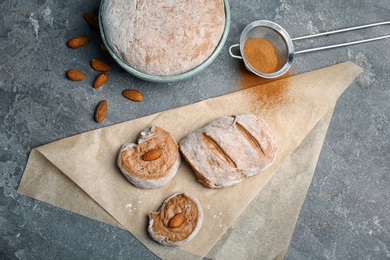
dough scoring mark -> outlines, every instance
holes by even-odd
[[[259,154],[264,155],[265,155],[265,153],[260,144],[257,140],[244,126],[237,122],[236,123],[236,127],[238,131],[242,134],[245,139],[247,139],[250,144]]]
[[[205,133],[203,132],[201,135],[201,139],[203,143],[207,146],[209,150],[224,162],[224,163],[233,168],[237,168],[237,166],[236,164],[225,152],[218,144],[215,140]]]

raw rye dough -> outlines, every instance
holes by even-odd
[[[267,123],[261,119],[252,114],[244,114],[240,115],[222,117],[195,131],[189,134],[180,142],[179,147],[184,157],[194,171],[199,181],[207,188],[224,188],[238,183],[248,177],[255,175],[268,168],[275,160],[277,148],[275,139]]]
[[[117,164],[124,176],[135,186],[141,188],[156,188],[164,186],[167,183],[176,175],[178,168],[181,162],[177,143],[171,134],[158,126],[154,126],[146,129],[140,133],[137,143],[127,143],[122,145],[118,153]],[[155,148],[160,148],[162,152],[160,157],[158,159],[151,161],[144,161],[142,158],[143,154]]]
[[[157,76],[171,76],[186,72],[196,67],[205,61],[214,51],[222,37],[225,25],[225,12],[223,0],[182,0],[160,1],[132,0],[108,0],[103,3],[101,10],[101,22],[108,45],[116,55],[133,68],[144,73]]]
[[[202,208],[199,200],[188,192],[176,193],[172,195],[164,201],[158,212],[149,212],[149,222],[148,231],[150,236],[156,241],[163,245],[178,246],[185,244],[194,238],[202,226],[204,216]],[[168,224],[171,219],[177,214],[181,213],[185,216],[183,224],[178,227],[170,228]]]

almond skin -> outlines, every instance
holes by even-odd
[[[99,88],[105,84],[107,82],[108,78],[108,74],[106,73],[102,73],[98,75],[94,81],[93,86],[95,88]]]
[[[71,69],[66,72],[66,74],[67,78],[74,81],[81,81],[85,79],[87,75],[83,72],[79,70],[78,70]]]
[[[67,46],[71,48],[78,48],[86,45],[90,40],[90,38],[85,36],[79,36],[77,37],[71,38],[71,39],[67,41]]]
[[[141,102],[144,98],[142,93],[136,90],[131,89],[127,89],[122,92],[122,95],[130,100],[137,102]]]
[[[142,155],[142,160],[147,161],[152,161],[157,159],[161,157],[162,152],[160,148],[158,148],[150,150]]]
[[[183,224],[185,219],[185,215],[182,213],[178,213],[180,214],[177,214],[172,218],[169,220],[168,225],[169,228],[175,228],[179,227]]]
[[[107,113],[108,105],[107,101],[105,100],[101,100],[103,101],[100,101],[96,108],[95,113],[95,121],[99,123],[103,121],[105,118]]]
[[[87,23],[93,27],[93,28],[98,29],[99,27],[99,23],[98,16],[94,14],[90,13],[85,13],[84,12],[83,17]]]
[[[110,68],[108,64],[101,60],[97,59],[92,59],[90,63],[91,67],[95,70],[101,72],[106,72],[110,71]]]

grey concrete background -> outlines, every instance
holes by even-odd
[[[31,148],[72,135],[227,93],[237,90],[240,61],[231,59],[226,47],[238,42],[240,32],[251,20],[266,19],[280,23],[293,37],[390,19],[390,2],[386,0],[356,0],[352,1],[312,0],[290,1],[286,0],[230,1],[232,22],[226,46],[212,65],[200,74],[186,81],[170,84],[157,84],[141,81],[125,73],[107,54],[99,50],[99,34],[86,25],[82,17],[83,12],[97,12],[99,1],[53,0],[0,0],[0,165],[0,259],[150,259],[157,258],[127,232],[20,195],[16,191]],[[320,157],[312,184],[302,209],[286,259],[390,259],[390,126],[390,53],[390,39],[382,41],[297,56],[293,68],[293,73],[300,73],[350,60],[363,67],[364,71],[341,97],[337,105]],[[297,43],[296,49],[341,41],[390,33],[390,26]],[[109,62],[111,69],[109,83],[97,91],[90,86],[97,74],[88,66],[91,58],[100,58]],[[102,124],[93,121],[93,110],[101,99],[107,99],[110,105],[108,116]],[[145,100],[141,103],[132,103],[121,97],[121,91],[131,86],[145,93]],[[92,36],[93,41],[82,49],[72,50],[64,45],[68,39],[80,35]],[[79,68],[89,75],[84,82],[72,82],[65,78],[66,69]]]

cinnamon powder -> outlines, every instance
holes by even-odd
[[[274,46],[270,41],[260,38],[251,38],[245,42],[244,47],[244,54],[245,58],[250,65],[256,70],[262,73],[272,73],[278,70],[280,62],[279,63],[278,54]]]
[[[251,105],[253,112],[257,112],[260,110],[268,110],[272,108],[275,109],[280,105],[284,105],[288,102],[289,98],[288,92],[289,80],[288,78],[293,75],[292,71],[289,71],[285,74],[277,78],[271,79],[263,78],[256,75],[246,69],[242,62],[240,69],[240,75],[238,85],[239,89],[246,89],[250,88],[249,92],[248,101]],[[272,82],[272,84],[265,85],[262,87],[251,88],[256,86],[257,86]]]
[[[238,83],[239,89],[244,89],[255,86],[264,84],[270,82],[280,79],[284,78],[289,77],[292,73],[289,71],[283,75],[277,78],[270,79],[266,78],[263,78],[247,70],[243,63],[241,63],[240,66],[240,72],[239,81]]]
[[[251,72],[241,62],[240,71],[240,75],[238,85],[239,89],[246,89],[250,87],[248,101],[251,104],[253,111],[262,110],[275,109],[280,105],[284,105],[289,101],[288,92],[289,80],[287,78],[293,74],[291,70],[279,77],[271,79],[263,78]],[[264,73],[268,73],[275,72],[280,65],[276,51],[271,42],[260,38],[254,38],[247,40],[244,46],[244,54],[246,59],[254,69],[258,70]],[[261,85],[272,82],[272,84],[265,85],[262,87],[250,88],[252,87]]]

